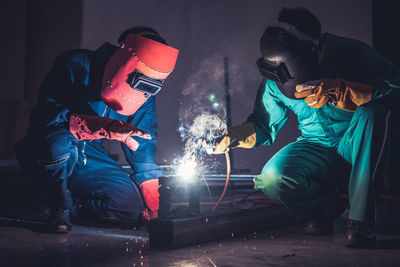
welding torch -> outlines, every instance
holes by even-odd
[[[206,151],[210,154],[220,154],[224,153],[226,158],[227,170],[226,180],[225,187],[217,204],[215,205],[214,210],[218,207],[222,200],[225,195],[229,183],[231,168],[231,162],[229,155],[229,150],[232,148],[246,148],[248,149],[254,147],[256,140],[256,134],[254,126],[252,122],[247,122],[241,125],[231,126],[228,129],[228,133],[224,135],[219,138],[215,139],[211,142],[203,142],[202,144],[206,147]]]
[[[215,211],[221,203],[226,194],[230,179],[231,169],[231,162],[229,153],[229,149],[228,149],[224,152],[225,156],[227,169],[226,167],[226,178],[224,188],[218,200],[213,208],[213,211]],[[205,148],[208,154],[212,154],[213,153],[216,146],[217,141],[215,139],[211,142],[207,141],[203,139],[199,139],[197,143],[201,146]]]

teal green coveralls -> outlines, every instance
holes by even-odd
[[[399,114],[400,96],[400,74],[390,62],[365,43],[355,40],[325,33],[320,40],[327,45],[320,67],[321,77],[328,79],[340,78],[345,80],[358,82],[374,86],[373,100],[357,108],[355,112],[342,110],[329,103],[318,109],[309,107],[304,100],[291,99],[284,96],[273,81],[267,80],[260,85],[253,112],[247,120],[254,123],[256,134],[256,145],[271,145],[279,131],[287,121],[289,109],[297,116],[301,135],[296,141],[285,146],[268,161],[261,173],[255,177],[255,188],[261,190],[272,199],[279,200],[290,209],[308,218],[320,218],[333,219],[339,215],[343,208],[339,199],[338,189],[348,185],[349,199],[349,219],[360,221],[374,220],[375,180],[387,153],[386,146],[390,137],[388,124],[392,123],[393,112]]]

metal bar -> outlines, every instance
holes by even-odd
[[[189,211],[192,216],[196,216],[199,215],[200,211],[200,183],[199,178],[196,178],[194,183],[190,185],[189,190]]]
[[[160,218],[167,218],[169,212],[171,207],[171,206],[170,185],[168,184],[169,180],[168,177],[160,177],[159,180],[159,195],[160,193],[159,200],[159,210],[158,214]]]
[[[285,225],[293,224],[298,222],[302,219],[290,211],[282,205],[274,205],[272,206],[267,206],[245,210],[238,210],[230,212],[220,213],[214,212],[200,216],[181,219],[168,220],[156,219],[151,221],[149,226],[150,242],[150,246],[154,248],[165,249],[171,249],[188,245],[224,238],[230,237],[238,234],[251,233],[258,230],[262,230]]]

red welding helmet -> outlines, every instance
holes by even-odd
[[[137,34],[129,34],[121,46],[115,52],[106,65],[102,82],[101,95],[103,101],[114,110],[123,115],[132,115],[142,106],[151,95],[157,94],[160,90],[164,81],[167,77],[174,69],[179,52],[179,50],[169,46]]]

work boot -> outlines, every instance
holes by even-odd
[[[322,235],[329,234],[333,233],[334,224],[334,220],[325,220],[327,219],[322,220],[312,219],[314,220],[309,220],[305,223],[304,228],[303,230],[304,234],[313,235]]]
[[[54,209],[56,210],[52,210],[50,216],[47,221],[46,226],[46,232],[57,233],[67,233],[71,231],[71,229],[70,214],[69,209]]]
[[[336,209],[335,210],[332,215],[316,217],[307,221],[306,222],[303,230],[304,234],[315,235],[324,235],[333,233],[334,229],[334,225],[335,219],[339,217],[343,214],[347,207],[347,203],[345,200],[338,198],[337,205]]]
[[[359,248],[375,248],[376,246],[376,237],[374,233],[370,230],[364,222],[349,220],[348,226],[346,232],[346,238],[345,245],[346,247]]]

